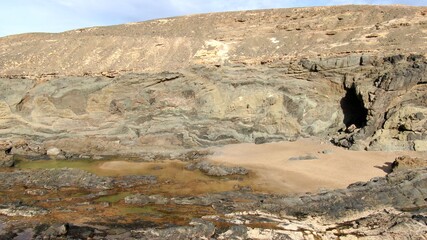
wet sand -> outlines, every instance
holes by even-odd
[[[379,177],[384,176],[391,171],[391,164],[397,156],[407,155],[421,157],[425,157],[425,153],[415,152],[396,152],[352,151],[337,147],[319,139],[301,139],[294,142],[282,142],[262,144],[258,145],[252,144],[236,144],[214,149],[215,154],[210,157],[210,161],[230,165],[235,165],[245,167],[254,172],[259,178],[257,182],[258,188],[265,188],[272,192],[287,193],[315,192],[319,190],[327,189],[346,188],[349,184],[360,181],[367,181],[374,177]],[[304,160],[288,160],[291,158],[300,157],[313,156],[318,159]]]

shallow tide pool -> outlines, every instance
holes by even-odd
[[[152,162],[136,162],[119,159],[113,160],[30,160],[20,160],[16,165],[16,169],[24,170],[27,169],[44,169],[71,168],[84,170],[95,174],[101,176],[119,177],[133,175],[152,175],[157,177],[158,181],[156,192],[173,195],[176,194],[180,195],[184,194],[199,194],[226,191],[235,190],[241,187],[245,187],[249,186],[255,190],[261,190],[263,186],[257,186],[254,175],[250,174],[246,176],[233,176],[217,177],[207,176],[198,170],[190,171],[185,168],[187,163],[176,160],[168,160]]]

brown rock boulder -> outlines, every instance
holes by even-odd
[[[392,171],[395,172],[410,169],[427,167],[427,159],[417,158],[412,158],[408,156],[400,156],[399,158],[398,156],[392,164]]]
[[[7,155],[3,152],[0,152],[0,168],[9,167],[13,167],[15,163],[15,162],[12,155]]]
[[[0,141],[0,168],[5,167],[13,167],[14,165],[13,155],[8,155],[10,152],[13,146],[13,145],[10,141],[2,140],[4,141]]]

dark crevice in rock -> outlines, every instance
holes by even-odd
[[[346,95],[342,98],[340,103],[344,116],[344,123],[346,127],[348,127],[354,124],[358,128],[362,128],[366,126],[367,122],[368,111],[365,107],[361,98],[356,92],[354,85],[352,87],[346,90]]]
[[[16,105],[16,110],[19,112],[23,110],[23,107],[25,103],[29,100],[29,96],[27,93]]]
[[[388,62],[392,64],[396,64],[401,61],[405,58],[405,56],[401,54],[398,55],[390,56],[384,58],[383,60],[386,62]]]

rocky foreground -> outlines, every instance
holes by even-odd
[[[102,177],[80,170],[66,169],[31,171],[0,172],[0,176],[4,181],[0,182],[2,198],[0,202],[0,239],[7,239],[88,239],[226,239],[351,239],[356,238],[379,239],[424,239],[427,235],[427,169],[420,168],[408,170],[398,170],[384,178],[377,178],[370,181],[352,184],[346,189],[291,196],[266,194],[251,192],[250,188],[232,191],[189,196],[169,195],[155,193],[155,189],[164,184],[152,176]]]
[[[268,10],[196,15],[115,26],[82,29],[56,34],[39,33],[0,37],[0,239],[249,239],[427,239],[427,172],[424,159],[398,159],[394,165],[396,171],[383,178],[375,178],[368,182],[351,184],[347,189],[323,191],[298,195],[281,195],[258,192],[249,187],[236,185],[233,191],[192,194],[171,193],[175,179],[162,179],[149,175],[104,176],[69,168],[29,170],[13,168],[20,160],[55,159],[100,159],[109,156],[127,156],[139,161],[177,159],[189,162],[187,169],[216,175],[221,181],[240,181],[247,172],[244,168],[223,168],[199,161],[211,153],[206,147],[248,142],[259,144],[315,136],[352,150],[387,151],[406,150],[426,153],[427,147],[427,8],[400,6],[342,6]]]

